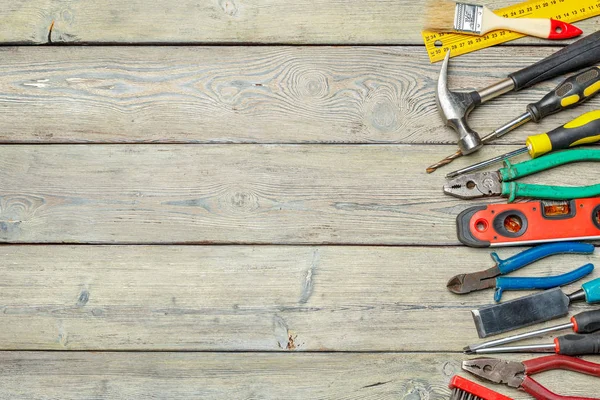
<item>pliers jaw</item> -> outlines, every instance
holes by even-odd
[[[452,293],[459,294],[466,294],[471,292],[496,287],[496,282],[495,278],[501,274],[498,267],[493,267],[486,270],[473,273],[460,274],[453,277],[447,282],[447,287]]]
[[[519,388],[522,384],[525,378],[526,369],[524,364],[520,362],[506,361],[506,360],[491,358],[477,358],[470,360],[464,361],[462,365],[462,369],[491,382],[498,383],[503,383],[514,388]]]
[[[497,196],[502,196],[502,180],[498,171],[487,172],[480,172],[463,175],[449,181],[444,185],[443,189],[444,193],[461,199],[470,199]]]

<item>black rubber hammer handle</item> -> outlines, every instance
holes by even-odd
[[[600,63],[600,30],[567,46],[550,56],[530,66],[509,75],[514,82],[515,86],[514,90],[517,91],[564,74],[594,65]]]

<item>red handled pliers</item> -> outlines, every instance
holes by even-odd
[[[541,372],[558,369],[573,371],[600,377],[600,365],[577,358],[559,355],[552,355],[520,362],[516,362],[492,358],[479,358],[462,362],[462,369],[494,383],[504,383],[511,387],[523,390],[538,400],[600,400],[599,398],[594,398],[571,396],[563,396],[553,393],[533,379],[530,376]]]

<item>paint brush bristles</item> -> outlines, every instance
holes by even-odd
[[[448,0],[428,0],[426,4],[426,15],[424,29],[430,31],[453,31],[454,29],[455,15],[456,3]]]

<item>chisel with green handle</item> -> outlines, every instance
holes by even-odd
[[[532,158],[536,158],[555,150],[562,150],[586,144],[591,144],[600,141],[600,110],[596,110],[582,115],[574,120],[547,133],[531,136],[527,138],[525,147],[464,168],[450,173],[446,177],[451,178],[467,173],[480,170],[486,167],[527,152]]]
[[[548,155],[513,165],[505,159],[505,167],[495,171],[476,172],[460,176],[447,182],[444,186],[444,193],[462,199],[469,199],[496,196],[508,197],[511,202],[518,198],[530,198],[550,200],[565,200],[600,196],[600,184],[578,187],[551,186],[520,183],[514,182],[514,180],[566,164],[577,162],[593,161],[600,162],[600,149],[593,149],[586,148],[568,150],[552,153]]]

